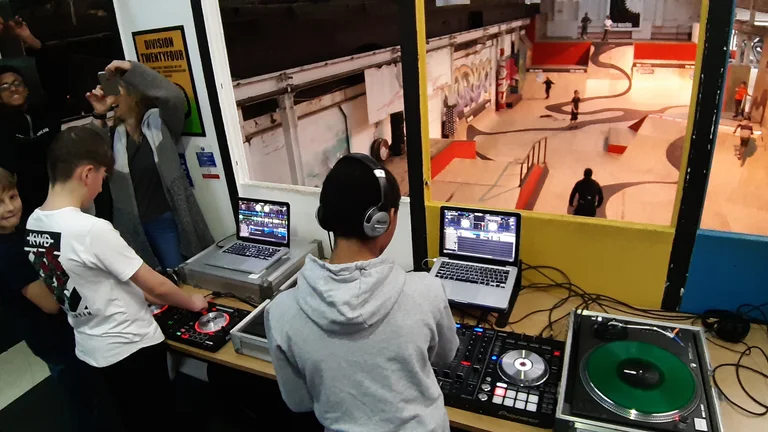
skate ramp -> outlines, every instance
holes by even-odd
[[[632,100],[635,103],[646,105],[651,103],[656,100],[664,100],[671,104],[680,105],[686,105],[690,103],[693,84],[693,79],[694,69],[680,68],[646,67],[635,67],[632,74],[633,82]]]
[[[433,200],[461,204],[478,205],[501,208],[514,209],[520,192],[519,181],[520,163],[474,159],[455,159],[433,180],[431,191]]]
[[[621,158],[618,168],[630,174],[633,181],[677,181],[679,177],[679,172],[672,161],[668,160],[668,148],[677,140],[686,135],[686,122],[677,119],[655,115],[648,115]]]
[[[653,114],[648,116],[638,131],[638,135],[646,135],[655,137],[670,142],[680,136],[685,135],[686,131],[686,121],[680,118],[661,115]]]
[[[634,49],[632,45],[618,45],[607,43],[593,44],[589,65],[587,69],[586,92],[582,97],[607,96],[621,96],[629,92],[632,86],[631,77]]]
[[[636,135],[627,149],[609,169],[615,178],[620,172],[620,178],[627,179],[621,182],[603,185],[606,201],[604,215],[609,219],[665,225],[670,225],[679,177],[678,168],[680,161],[671,161],[670,157],[680,157],[680,153],[670,152],[670,148],[679,143],[686,133],[685,122],[674,118],[656,115],[649,115],[643,121],[634,123],[640,127],[636,133],[628,127],[624,128]]]
[[[587,70],[588,79],[598,79],[602,80],[607,79],[613,80],[626,81],[627,74],[631,74],[634,56],[634,48],[633,44],[619,45],[608,43],[594,43],[591,49],[590,56],[590,61]],[[609,66],[614,65],[616,68]],[[620,71],[615,68],[622,69]]]

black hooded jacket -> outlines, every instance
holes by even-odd
[[[36,102],[29,96],[27,105],[23,107],[10,107],[0,104],[0,167],[17,175],[17,188],[23,204],[22,223],[26,223],[28,216],[45,201],[48,192],[47,153],[53,141],[61,130],[61,121],[58,108],[47,102]],[[52,81],[49,73],[52,69],[51,62],[47,50],[44,48],[32,53],[36,60],[39,78],[45,94],[52,90]],[[2,71],[14,72],[24,78],[21,72],[11,67],[4,67]]]
[[[10,109],[4,106],[0,108],[0,166],[17,175],[17,186],[23,205],[23,222],[37,208],[45,201],[48,192],[47,153],[53,141],[61,130],[61,124],[59,116],[41,104],[40,106],[30,106],[25,109]]]

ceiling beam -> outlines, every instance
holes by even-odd
[[[236,103],[240,106],[273,97],[290,91],[294,91],[354,74],[362,72],[366,69],[396,62],[400,60],[400,47],[397,46],[313,64],[233,82]],[[526,18],[453,34],[431,39],[427,43],[427,51],[431,51],[484,38],[491,38],[500,34],[509,33],[528,25],[530,19]]]

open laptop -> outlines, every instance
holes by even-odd
[[[255,199],[238,198],[237,231],[237,237],[238,241],[225,248],[209,261],[209,265],[233,270],[251,273],[260,273],[289,253],[290,241],[290,203]]]
[[[521,215],[517,213],[444,206],[441,210],[440,256],[430,273],[441,280],[449,301],[496,310],[506,310],[511,296],[519,269],[519,250]]]

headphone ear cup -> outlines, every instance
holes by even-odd
[[[364,222],[364,231],[367,236],[373,238],[379,237],[385,232],[386,232],[390,225],[390,218],[388,213],[380,211],[375,206],[367,212]]]
[[[321,228],[326,231],[330,231],[329,230],[326,225],[324,220],[322,207],[323,206],[319,205],[316,210],[316,219]]]

